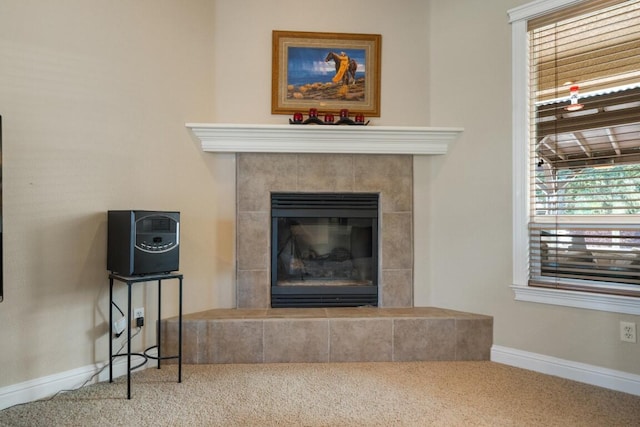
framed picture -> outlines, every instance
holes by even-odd
[[[272,114],[289,114],[299,112],[304,113],[313,107],[321,112],[329,112],[334,113],[346,109],[351,113],[358,113],[372,117],[380,117],[380,81],[381,35],[278,31],[273,31],[272,72]]]

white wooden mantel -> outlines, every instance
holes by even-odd
[[[188,123],[186,125],[201,142],[202,150],[206,152],[231,153],[307,153],[360,154],[392,154],[441,155],[447,152],[449,143],[453,141],[463,132],[463,128],[421,127],[322,125],[278,125]]]

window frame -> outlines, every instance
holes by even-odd
[[[536,0],[508,11],[509,19],[512,29],[512,104],[513,108],[512,125],[512,187],[513,199],[512,213],[513,217],[512,262],[512,288],[515,295],[515,300],[627,314],[640,315],[640,298],[600,293],[528,286],[529,274],[529,239],[528,226],[530,218],[529,209],[529,185],[528,181],[529,163],[529,98],[528,83],[529,75],[527,22],[532,19],[564,8],[582,3],[585,0]]]

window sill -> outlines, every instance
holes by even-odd
[[[636,315],[640,315],[640,298],[584,292],[532,287],[519,285],[512,285],[515,295],[515,300],[563,306],[596,310],[617,313]]]

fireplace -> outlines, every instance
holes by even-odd
[[[237,157],[237,224],[235,228],[236,236],[236,299],[238,308],[266,309],[271,307],[272,278],[271,263],[271,195],[275,193],[311,193],[378,194],[377,261],[377,303],[378,307],[411,307],[413,286],[412,167],[412,155],[283,154],[239,153]]]
[[[378,306],[378,217],[379,195],[370,193],[271,193],[271,306],[275,308],[284,307],[329,307]]]
[[[379,126],[354,127],[350,126],[292,126],[282,125],[186,123],[200,143],[203,151],[217,153],[236,153],[236,227],[221,224],[220,230],[225,233],[235,229],[235,260],[220,260],[235,263],[235,301],[238,308],[267,309],[270,305],[271,280],[270,247],[270,193],[276,191],[296,191],[375,192],[379,194],[379,241],[378,306],[383,307],[413,307],[413,156],[446,154],[449,144],[462,134],[463,128]]]

